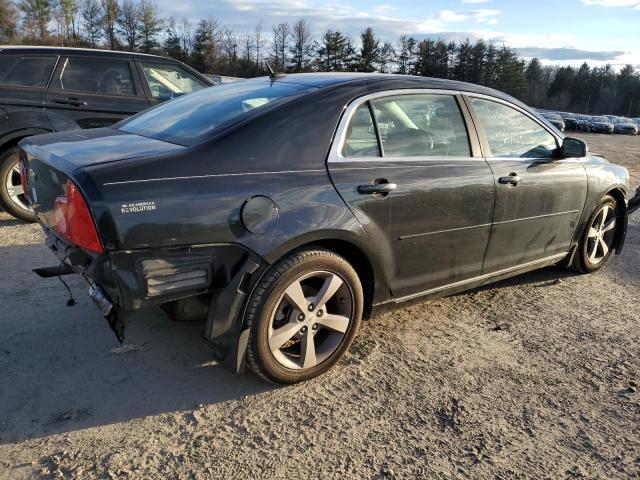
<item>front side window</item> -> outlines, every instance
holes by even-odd
[[[406,94],[379,98],[371,102],[373,107],[385,157],[435,157],[442,156],[467,157],[471,156],[469,140],[463,118],[455,98],[450,95],[428,94]]]
[[[158,64],[142,63],[142,68],[151,93],[154,98],[161,101],[172,99],[172,98],[200,90],[208,86],[194,75],[179,66]]]
[[[553,158],[558,147],[555,137],[535,121],[513,108],[498,102],[477,98],[471,98],[471,103],[480,120],[489,144],[492,157],[513,158]]]
[[[60,75],[60,89],[69,91],[93,93],[95,94],[136,96],[133,76],[128,62],[110,59],[78,58],[68,58]]]
[[[46,57],[42,56],[26,57],[8,55],[0,56],[0,85],[5,86],[33,87],[42,88],[46,86],[56,63],[57,57]]]
[[[368,103],[364,103],[358,107],[351,119],[346,135],[343,153],[344,156],[349,158],[376,157],[380,156],[375,129]]]

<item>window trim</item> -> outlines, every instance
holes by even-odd
[[[524,115],[537,124],[554,138],[556,142],[556,149],[561,147],[564,136],[559,135],[537,118],[535,114],[513,103],[493,96],[470,92],[463,92],[462,96],[477,131],[479,137],[484,158],[488,159],[505,160],[519,160],[529,162],[535,160],[556,160],[555,156],[551,158],[545,157],[494,157],[491,150],[484,128],[471,102],[471,98],[478,98],[482,100],[490,101],[504,105],[513,109]]]
[[[188,66],[183,64],[180,62],[165,61],[159,60],[158,61],[142,59],[136,59],[134,62],[136,72],[137,70],[144,96],[150,101],[152,105],[158,104],[163,102],[154,97],[152,93],[145,73],[143,64],[148,64],[160,66],[169,66],[179,68],[185,71],[203,83],[206,89],[214,84],[209,84],[201,77],[197,71],[192,71]]]
[[[49,87],[57,69],[60,59],[60,55],[40,53],[36,54],[17,54],[9,53],[1,56],[4,57],[12,57],[21,59],[32,58],[50,58],[54,59],[53,67],[46,81],[45,85],[41,87],[35,86],[16,85],[0,84],[0,88],[6,88],[15,89],[13,88],[41,91],[46,91]]]
[[[478,144],[479,136],[468,114],[468,108],[462,97],[466,91],[426,88],[408,88],[379,91],[359,97],[351,101],[345,108],[334,137],[327,161],[331,163],[350,162],[378,162],[386,160],[396,162],[421,162],[432,160],[467,161],[483,160],[481,148]],[[358,107],[368,102],[371,109],[371,100],[400,95],[417,95],[415,94],[434,95],[443,95],[452,96],[460,109],[460,114],[468,136],[470,151],[470,156],[444,156],[394,157],[384,156],[384,150],[380,150],[381,156],[371,157],[345,157],[343,154],[348,128]],[[376,126],[376,134],[379,138],[379,133]]]
[[[55,69],[47,89],[48,91],[65,92],[81,95],[85,95],[124,99],[146,99],[140,90],[141,86],[135,69],[130,60],[125,58],[119,59],[105,57],[85,56],[78,56],[68,55],[59,58],[58,63]],[[80,90],[63,89],[62,76],[67,66],[70,59],[74,59],[94,61],[98,61],[107,63],[112,60],[118,61],[126,64],[130,71],[132,82],[135,92],[133,95],[119,94],[113,94],[101,92],[96,92]]]

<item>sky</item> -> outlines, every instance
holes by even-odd
[[[424,0],[420,1],[396,0],[188,0],[183,4],[172,0],[159,0],[158,4],[163,15],[196,22],[203,17],[212,16],[241,33],[251,31],[258,22],[263,22],[265,32],[269,32],[273,24],[295,21],[303,17],[311,26],[316,38],[328,29],[339,30],[356,38],[364,28],[371,26],[382,40],[387,40],[397,45],[400,34],[405,33],[419,39],[428,38],[462,41],[466,38],[492,40],[499,45],[505,44],[516,49],[525,58],[536,56],[546,64],[579,65],[585,61],[592,65],[611,64],[618,67],[629,63],[640,67],[640,0]]]

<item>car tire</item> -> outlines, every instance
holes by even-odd
[[[291,384],[311,379],[326,372],[341,359],[350,346],[358,330],[362,316],[364,300],[362,285],[353,267],[342,257],[333,252],[319,248],[312,248],[294,252],[279,261],[267,271],[254,290],[248,302],[245,318],[246,324],[250,331],[247,353],[247,364],[254,373],[268,381],[280,384]]]
[[[581,273],[590,273],[598,270],[608,261],[613,249],[613,245],[617,235],[618,228],[621,223],[619,216],[618,206],[616,201],[611,195],[606,195],[600,201],[589,218],[585,230],[576,248],[575,254],[571,265],[572,269]]]
[[[20,219],[32,222],[35,221],[35,214],[30,208],[23,193],[17,193],[22,191],[19,175],[19,169],[16,169],[19,161],[19,149],[15,146],[6,150],[0,154],[0,206],[10,214]]]

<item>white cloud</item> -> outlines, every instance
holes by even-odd
[[[590,6],[616,7],[628,7],[633,6],[638,10],[640,7],[640,0],[579,0],[582,4]]]

